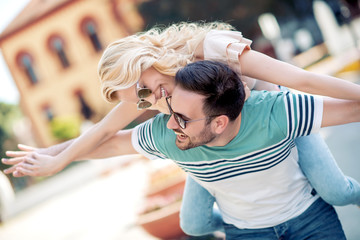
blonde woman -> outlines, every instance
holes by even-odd
[[[181,23],[172,25],[164,29],[157,28],[121,39],[111,44],[105,51],[100,61],[98,71],[101,82],[103,95],[110,102],[121,101],[106,117],[78,138],[46,149],[36,149],[25,146],[20,146],[21,152],[8,152],[9,159],[2,159],[5,164],[14,165],[4,172],[19,177],[24,175],[37,176],[53,175],[61,170],[68,164],[73,161],[90,157],[104,157],[111,156],[111,152],[97,152],[96,148],[105,144],[113,144],[112,140],[114,135],[147,109],[154,109],[167,113],[164,97],[171,95],[174,85],[174,77],[177,70],[192,62],[205,59],[225,62],[236,71],[252,90],[260,85],[258,79],[266,82],[263,86],[270,90],[277,90],[279,85],[310,93],[351,100],[360,100],[360,86],[330,76],[315,74],[269,57],[250,48],[251,41],[245,38],[230,25],[224,23],[214,22],[212,23]],[[299,153],[299,163],[303,171],[314,188],[313,194],[318,194],[328,203],[336,205],[356,204],[360,205],[360,184],[352,179],[343,175],[324,142],[317,134],[311,136],[299,138],[296,142]],[[181,225],[184,231],[190,235],[201,235],[222,229],[222,221],[221,216],[213,207],[215,199],[204,189],[189,177],[186,186],[181,214]],[[114,145],[117,148],[127,147]]]

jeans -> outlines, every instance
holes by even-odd
[[[299,165],[311,184],[318,194],[327,202],[332,205],[340,205],[355,204],[360,205],[360,184],[352,178],[344,176],[342,172],[337,165],[325,142],[319,134],[313,134],[309,136],[297,138],[295,141],[299,154]],[[221,214],[213,206],[216,199],[190,177],[187,178],[180,216],[180,224],[183,231],[189,235],[196,236],[206,235],[215,231],[224,231]]]
[[[318,134],[311,134],[313,135],[297,138],[295,142],[298,150],[300,167],[312,186],[321,197],[329,204],[340,206],[351,204],[355,204],[360,206],[360,183],[350,177],[344,175],[341,171],[322,137]]]
[[[344,232],[343,232],[341,224],[333,207],[319,198],[303,213],[301,215],[283,223],[273,227],[256,229],[241,229],[229,224],[224,224],[225,231],[227,240],[249,239],[268,240],[278,240],[282,239],[301,240],[307,239],[322,240],[339,240],[346,239]]]
[[[180,225],[183,231],[188,235],[195,236],[199,236],[206,235],[213,232],[218,231],[224,232],[223,226],[223,222],[221,214],[218,209],[214,207],[215,198],[205,189],[189,176],[187,176],[185,187],[180,214]]]

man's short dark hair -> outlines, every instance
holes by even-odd
[[[229,67],[225,64],[218,62],[204,60],[206,61],[200,61],[189,64],[177,72],[175,78],[176,85],[185,90],[197,93],[206,97],[204,101],[203,110],[206,116],[213,116],[224,115],[228,116],[231,121],[235,120],[239,115],[245,102],[245,90],[239,76]]]

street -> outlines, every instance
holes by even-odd
[[[104,239],[108,240],[123,239],[136,239],[149,240],[156,239],[149,235],[136,225],[137,214],[141,209],[143,198],[147,181],[147,165],[143,162],[138,162],[121,169],[117,169],[84,182],[80,185],[57,194],[42,202],[37,204],[30,208],[19,213],[0,226],[0,240],[19,240],[23,239],[32,240],[95,240]]]

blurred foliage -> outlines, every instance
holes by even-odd
[[[13,132],[13,127],[14,123],[22,118],[22,114],[19,106],[11,104],[0,102],[0,157],[2,158],[6,157],[5,152],[8,150],[17,150],[17,140]],[[30,177],[16,178],[12,177],[12,175],[7,175],[11,182],[15,190],[19,190],[24,188],[29,185],[32,181]],[[9,167],[8,165],[5,165],[0,162],[0,169],[1,171]]]
[[[315,0],[253,0],[251,1],[243,0],[153,0],[142,2],[139,6],[139,11],[143,17],[146,23],[145,30],[149,29],[156,25],[167,25],[183,21],[221,21],[229,23],[242,32],[245,37],[256,41],[257,38],[261,38],[262,34],[258,22],[259,16],[264,13],[272,13],[276,18],[282,28],[282,36],[288,38],[292,38],[296,30],[302,28],[307,28],[313,35],[314,40],[316,44],[322,43],[323,40],[315,20],[312,7]],[[341,8],[339,0],[325,0],[336,14]]]
[[[75,116],[60,116],[52,119],[51,124],[50,123],[52,133],[55,138],[61,141],[69,140],[76,137],[80,135],[81,121],[79,117]]]
[[[16,149],[16,145],[17,143],[15,137],[13,133],[12,127],[15,121],[21,118],[22,116],[20,109],[17,105],[8,104],[6,103],[0,102],[0,156],[1,158],[5,157],[5,151],[8,150],[12,150]],[[3,169],[3,165],[0,165],[1,169]]]
[[[164,24],[175,23],[181,21],[200,21],[204,20],[209,21],[215,21],[217,20],[227,22],[240,29],[246,36],[250,37],[256,34],[257,35],[260,30],[257,24],[257,19],[260,14],[268,11],[271,6],[271,1],[257,0],[248,1],[242,0],[224,0],[220,1],[216,0],[194,0],[157,0],[143,2],[139,7],[139,11],[144,18],[147,25],[147,29],[159,24]]]

